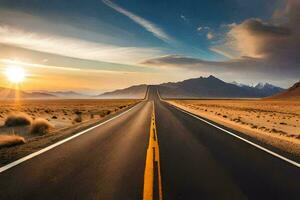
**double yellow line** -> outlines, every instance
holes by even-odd
[[[153,108],[151,118],[150,130],[149,145],[147,151],[146,159],[146,163],[144,177],[144,183],[143,200],[150,200],[157,199],[161,200],[163,199],[162,194],[162,184],[160,166],[159,147],[157,134],[155,120],[155,113],[154,104],[152,101],[153,105]]]

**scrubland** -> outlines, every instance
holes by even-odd
[[[174,100],[169,102],[188,111],[226,126],[246,134],[257,139],[294,154],[300,155],[300,101],[276,101],[272,100],[268,101],[264,100]]]
[[[86,99],[82,100],[23,100],[19,102],[4,100],[0,100],[0,153],[1,163],[4,163],[12,158],[16,158],[22,156],[66,137],[97,123],[106,117],[129,107],[137,103],[137,100],[99,100],[93,99],[89,100]]]

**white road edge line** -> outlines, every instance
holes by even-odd
[[[187,114],[210,125],[231,135],[261,150],[274,156],[291,164],[299,168],[300,168],[300,163],[297,162],[283,156],[268,149],[248,140],[233,133],[212,123],[193,114],[175,106],[169,103],[161,98],[157,90],[158,95],[160,100],[165,102],[172,106],[178,110]]]
[[[117,118],[118,118],[127,113],[141,104],[139,102],[138,104],[127,110],[101,123],[82,131],[76,134],[62,140],[49,146],[42,149],[38,151],[28,155],[15,161],[4,166],[0,168],[0,173],[1,173],[24,162],[30,159],[48,151],[54,148],[83,134],[94,129],[107,123]]]

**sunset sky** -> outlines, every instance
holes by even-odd
[[[300,0],[176,0],[91,0],[87,1],[79,0],[53,0],[49,1],[35,0],[0,0],[0,87],[10,86],[4,74],[5,69],[11,66],[22,66],[26,72],[26,79],[21,86],[24,90],[74,90],[93,94],[142,83],[151,84],[173,81],[177,81],[202,76],[214,75],[228,82],[235,81],[252,85],[258,82],[267,82],[287,88],[300,79]]]

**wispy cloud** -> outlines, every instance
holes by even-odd
[[[206,26],[200,26],[197,28],[197,32],[198,30],[199,32],[204,30],[208,31],[206,30],[210,30],[210,27]]]
[[[168,43],[173,41],[173,39],[166,33],[160,28],[156,25],[149,21],[139,16],[138,16],[131,12],[114,3],[109,0],[102,0],[105,4],[118,12],[126,16],[150,32],[156,37]]]
[[[189,21],[187,17],[185,15],[181,14],[180,17],[183,21],[188,22]]]
[[[70,57],[97,61],[117,63],[126,64],[135,64],[146,58],[151,57],[155,55],[159,55],[160,50],[153,48],[128,47],[111,45],[102,43],[97,43],[75,38],[49,34],[27,31],[29,30],[21,30],[16,27],[12,27],[7,25],[0,24],[0,43],[28,49],[36,51],[48,53]]]
[[[231,53],[227,50],[229,49],[222,49],[221,47],[217,48],[219,47],[213,47],[209,48],[209,49],[214,52],[224,56],[228,58],[233,59],[237,57],[235,56]]]
[[[67,67],[61,66],[48,65],[44,64],[34,63],[30,63],[17,60],[5,59],[0,59],[0,70],[4,68],[4,67],[11,66],[15,65],[20,66],[32,68],[37,68],[51,70],[58,71],[56,70],[68,71],[76,73],[90,73],[109,74],[122,74],[127,73],[129,74],[142,73],[142,72],[123,71],[107,70],[100,69],[84,68]]]
[[[74,71],[79,71],[82,69],[69,67],[64,67],[48,65],[34,63],[30,63],[24,62],[17,60],[4,59],[0,59],[0,63],[2,63],[6,66],[15,65],[20,65],[26,67],[28,67],[42,68],[49,69],[59,70]]]

